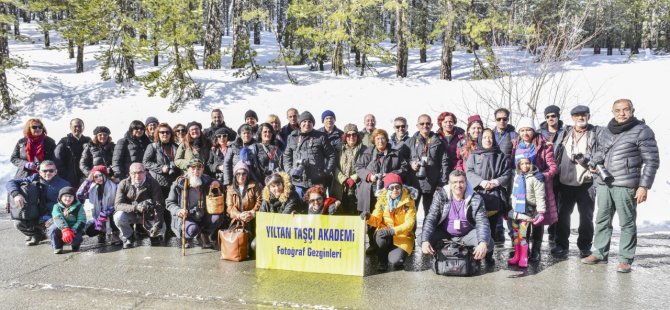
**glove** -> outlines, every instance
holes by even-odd
[[[25,170],[34,170],[34,163],[32,162],[27,162],[24,166]]]
[[[361,219],[363,220],[367,220],[370,216],[370,212],[362,212],[360,215]]]
[[[345,187],[348,188],[353,188],[354,184],[355,186],[355,181],[353,179],[349,178],[347,178],[344,183]]]
[[[541,172],[537,171],[534,175],[535,178],[540,181],[543,182],[545,181],[545,177],[544,176]]]
[[[382,229],[377,232],[377,235],[382,238],[385,238],[389,236],[393,236],[394,234],[394,233],[393,229],[388,229]]]
[[[537,213],[534,218],[533,223],[533,225],[537,226],[538,225],[544,220],[544,213]]]
[[[70,243],[74,240],[75,234],[72,230],[72,229],[68,227],[62,230],[62,241],[66,243]]]

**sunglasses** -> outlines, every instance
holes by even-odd
[[[245,176],[249,175],[245,172],[239,172],[234,175],[238,176]]]
[[[35,125],[31,126],[31,129],[35,130],[39,130],[43,129],[43,127],[38,125]]]
[[[557,115],[553,114],[548,114],[550,115],[546,115],[546,119],[555,118],[557,118]]]
[[[324,200],[323,199],[322,197],[318,197],[320,198],[310,199],[309,198],[308,203],[312,204],[313,203],[320,203]]]
[[[430,126],[433,124],[429,122],[425,122],[423,123],[418,123],[419,126]]]
[[[401,129],[407,128],[407,125],[396,125],[395,128],[397,129],[399,129],[403,128]]]
[[[344,135],[347,137],[356,137],[359,135],[356,133],[348,133]]]
[[[133,130],[145,130],[145,128],[144,127],[136,126],[138,127],[133,127]]]
[[[159,134],[171,134],[171,132],[169,131],[159,131]]]
[[[504,117],[500,118],[496,118],[496,121],[503,122],[507,122],[508,120],[508,118],[507,117]]]
[[[227,138],[229,136],[222,134],[216,135],[217,138],[225,138],[223,137]]]
[[[186,129],[182,128],[178,129],[175,129],[174,132],[179,133],[186,133]]]
[[[53,173],[57,170],[55,169],[43,169],[45,170],[40,170],[41,172],[46,173]]]
[[[395,191],[399,190],[403,187],[402,186],[398,184],[396,184],[388,186],[388,190]]]

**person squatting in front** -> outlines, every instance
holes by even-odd
[[[175,235],[181,239],[184,231],[185,231],[184,237],[189,245],[195,237],[199,235],[201,240],[201,245],[203,249],[213,247],[211,240],[223,222],[224,218],[224,214],[210,214],[206,212],[205,204],[206,198],[210,191],[216,188],[220,189],[221,185],[218,181],[205,174],[204,173],[204,164],[199,158],[194,158],[190,160],[186,174],[175,181],[172,186],[168,197],[166,200],[166,206],[172,216],[171,228]],[[185,229],[182,225],[186,225]]]
[[[375,241],[379,249],[377,252],[379,264],[377,269],[381,271],[386,271],[390,263],[393,268],[403,268],[405,260],[412,252],[415,238],[414,233],[414,227],[416,223],[416,214],[415,201],[420,192],[412,187],[404,186],[401,177],[394,173],[389,173],[383,178],[384,184],[384,189],[378,193],[378,198],[373,213],[365,212],[361,213],[361,219],[367,220],[367,224],[376,228],[375,235]]]
[[[62,254],[64,244],[71,244],[72,252],[78,252],[81,244],[83,240],[84,230],[86,223],[86,215],[81,203],[75,198],[76,190],[72,187],[68,186],[61,189],[58,196],[58,202],[53,206],[52,217],[53,221],[51,225],[48,229],[48,232],[54,252],[54,254]]]
[[[239,161],[233,169],[234,175],[233,183],[227,186],[226,191],[226,209],[230,218],[233,222],[238,221],[245,224],[245,229],[251,232],[250,245],[251,251],[255,251],[255,236],[254,238],[256,212],[260,209],[262,201],[261,194],[261,187],[249,179],[249,167],[243,161]],[[231,223],[231,226],[236,224]]]

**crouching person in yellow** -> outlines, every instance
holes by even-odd
[[[384,188],[379,194],[373,213],[363,212],[360,216],[371,226],[376,228],[374,241],[380,247],[377,252],[379,262],[378,271],[386,271],[390,262],[393,268],[403,268],[405,260],[412,252],[415,238],[414,233],[414,228],[416,221],[415,199],[418,194],[417,190],[411,187],[403,186],[401,177],[393,173],[388,173],[383,177]]]

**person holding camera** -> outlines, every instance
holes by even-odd
[[[586,264],[607,264],[612,231],[612,219],[615,212],[619,213],[619,222],[621,230],[617,271],[623,273],[630,272],[635,253],[637,241],[636,214],[636,207],[647,200],[647,192],[652,186],[660,163],[659,152],[654,133],[643,121],[634,117],[635,110],[631,99],[619,99],[614,102],[612,110],[614,116],[607,126],[599,131],[596,149],[588,164],[592,173],[598,171],[602,177],[597,181],[598,211],[596,218],[595,236],[593,245],[595,250],[592,255],[581,260]],[[605,178],[607,170],[611,173]]]
[[[413,135],[406,143],[410,151],[410,165],[411,169],[409,172],[408,183],[419,190],[419,195],[414,203],[418,206],[421,201],[423,201],[424,221],[432,202],[434,192],[437,187],[447,184],[448,180],[448,158],[442,141],[432,130],[432,124],[430,116],[426,114],[423,114],[418,117],[417,126],[418,132]]]
[[[172,185],[166,203],[166,207],[169,211],[172,217],[170,226],[173,232],[178,238],[182,238],[182,232],[185,231],[185,239],[189,245],[194,237],[200,235],[202,249],[213,248],[211,240],[222,224],[224,218],[224,214],[209,214],[206,212],[205,199],[211,190],[217,188],[221,189],[221,184],[217,181],[204,173],[204,163],[200,160],[194,157],[189,163],[187,171],[185,175],[177,179]]]
[[[300,129],[292,132],[288,137],[286,149],[283,156],[284,168],[288,171],[297,192],[302,199],[304,192],[313,185],[319,185],[328,186],[335,168],[336,158],[335,152],[329,141],[326,133],[320,131],[314,130],[315,119],[309,111],[304,111],[298,119]]]
[[[555,246],[551,251],[552,255],[559,258],[564,258],[568,255],[571,220],[571,215],[576,203],[580,218],[577,243],[582,258],[591,255],[591,248],[594,231],[593,216],[595,204],[595,188],[593,184],[593,176],[588,167],[588,163],[596,146],[596,140],[597,127],[588,123],[591,114],[588,106],[578,105],[571,110],[571,116],[575,126],[565,126],[565,133],[562,140],[556,141],[555,150],[563,150],[555,153],[559,169],[558,178],[559,182],[558,217]]]
[[[159,244],[159,236],[163,223],[164,202],[160,185],[157,181],[147,175],[144,165],[140,163],[132,163],[129,168],[129,172],[130,176],[119,183],[117,189],[114,206],[116,211],[114,215],[114,221],[121,231],[121,237],[124,249],[133,247],[133,243],[137,240],[137,236],[133,229],[132,225],[140,224],[148,231],[152,246]]]

